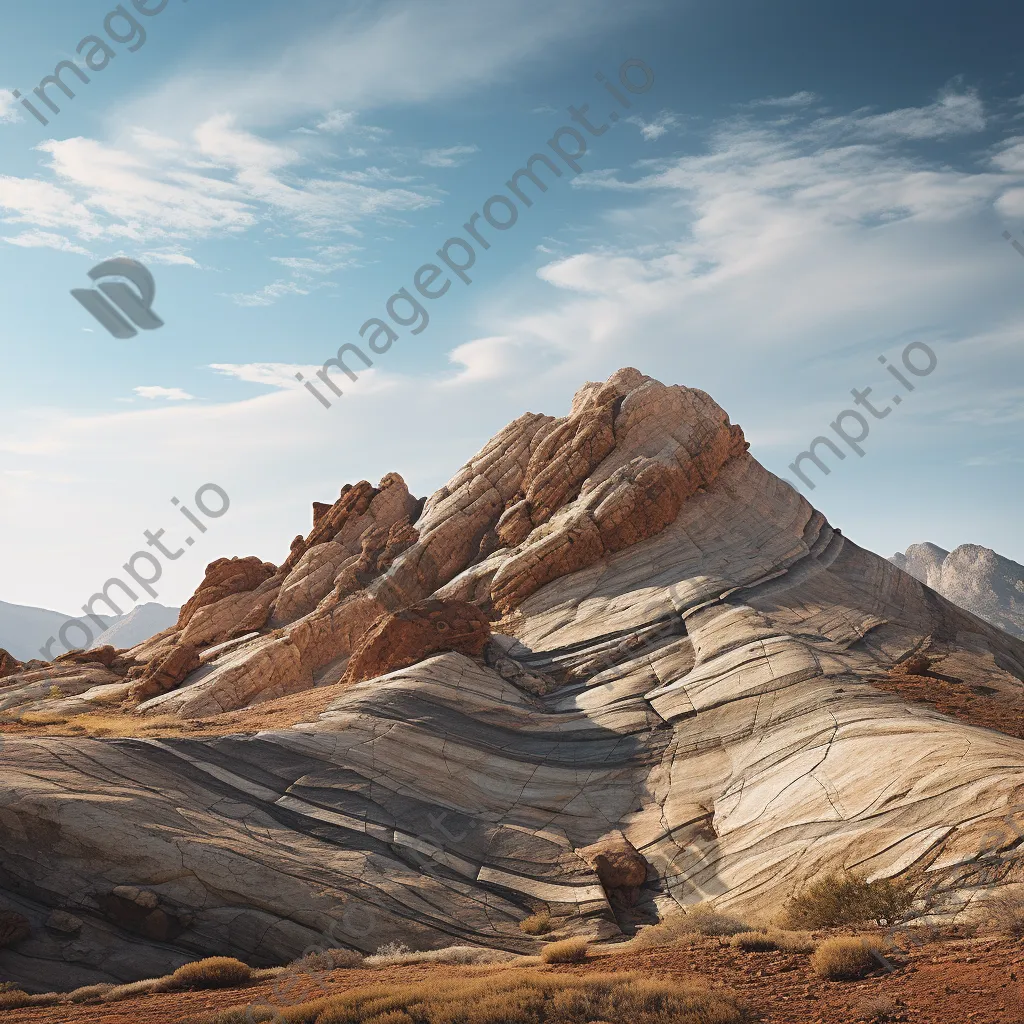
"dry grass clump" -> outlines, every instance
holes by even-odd
[[[737,933],[732,938],[730,943],[733,947],[749,952],[764,952],[776,950],[779,946],[774,936],[765,931],[757,930]]]
[[[854,1008],[858,1016],[857,1019],[868,1022],[868,1024],[888,1024],[902,1019],[902,1012],[906,1005],[887,996],[874,996],[862,1001]]]
[[[156,979],[145,979],[112,987],[101,996],[102,1002],[114,1002],[156,992],[164,992],[169,991],[171,975],[167,975]]]
[[[877,951],[864,939],[853,937],[835,937],[824,941],[818,946],[810,960],[811,969],[825,979],[835,981],[846,981],[859,980],[879,966],[876,956]]]
[[[33,1006],[49,1006],[58,1004],[62,999],[60,993],[30,994],[16,988],[10,988],[0,992],[0,1010],[7,1010],[18,1009]]]
[[[778,949],[785,952],[805,954],[813,953],[817,946],[817,942],[809,932],[784,930],[772,930],[770,934],[775,942]]]
[[[629,942],[633,949],[670,945],[691,940],[698,936],[727,937],[751,931],[750,925],[744,921],[718,911],[713,904],[708,902],[688,907],[685,911],[668,916],[655,925],[644,928]]]
[[[329,948],[317,953],[310,953],[304,957],[292,961],[288,966],[294,970],[310,972],[362,967],[366,958],[363,954],[355,950],[336,948]],[[252,972],[256,981],[255,974],[264,972]]]
[[[552,925],[550,913],[545,911],[526,917],[519,925],[520,930],[526,935],[537,936],[546,934],[552,930]]]
[[[985,905],[986,913],[985,925],[996,933],[1016,939],[1024,939],[1024,896],[1016,894],[1002,894],[988,900]]]
[[[851,873],[835,873],[823,877],[792,897],[782,916],[786,926],[799,929],[850,926],[872,922],[879,924],[891,925],[904,918],[914,903],[915,895],[907,884],[889,879],[871,882]]]
[[[170,987],[178,989],[211,989],[236,987],[250,982],[252,978],[252,969],[241,961],[231,957],[211,957],[181,966],[170,975]]]
[[[549,964],[579,963],[586,960],[589,950],[589,941],[582,937],[574,937],[551,943],[545,947],[540,955],[542,962]]]
[[[113,983],[98,983],[92,985],[84,986],[68,993],[66,997],[67,1002],[74,1004],[85,1003],[99,1000],[116,987]]]
[[[483,978],[442,978],[409,985],[380,984],[341,993],[288,1008],[282,1016],[291,1024],[461,1024],[575,1024],[592,1021],[628,1022],[632,1024],[740,1024],[745,1018],[732,997],[699,985],[644,978],[634,973],[574,975],[518,970],[493,974]],[[193,1024],[238,1024],[278,1019],[270,1006],[230,1009],[191,1019]]]
[[[517,958],[515,954],[484,947],[457,945],[429,951],[412,951],[403,943],[395,942],[379,948],[376,954],[367,957],[361,962],[367,967],[383,967],[421,963],[437,963],[453,965],[489,964],[508,962]]]

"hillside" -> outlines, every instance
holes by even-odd
[[[234,954],[257,966],[284,963],[321,938],[368,951],[395,940],[423,950],[460,942],[531,953],[538,943],[518,927],[526,916],[546,910],[564,932],[611,940],[705,898],[730,911],[768,915],[809,879],[842,868],[914,880],[939,914],[960,913],[1022,877],[1024,739],[981,725],[971,709],[946,715],[898,691],[899,681],[952,686],[981,705],[1017,715],[1024,695],[1024,644],[964,612],[885,560],[851,543],[802,497],[751,458],[742,431],[707,394],[624,370],[580,390],[567,417],[525,414],[497,434],[431,497],[415,498],[398,475],[344,487],[334,503],[313,503],[312,528],[278,565],[253,556],[216,560],[170,630],[129,650],[73,654],[2,679],[0,710],[7,718],[0,797],[0,898],[26,932],[0,954],[2,975],[44,988],[158,976],[199,955]],[[99,711],[130,735],[87,731]]]
[[[890,556],[892,562],[960,607],[1015,636],[1024,638],[1024,566],[998,554],[992,549],[972,544],[964,544],[949,552],[932,543],[912,544],[905,552]]]

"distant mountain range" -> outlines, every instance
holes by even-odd
[[[50,637],[57,636],[60,629],[72,616],[46,609],[18,605],[0,601],[0,647],[21,661],[43,658],[40,651]],[[92,648],[110,644],[120,649],[130,648],[175,624],[180,610],[150,602],[136,607],[123,616],[100,616],[108,628],[93,641]],[[58,644],[53,647],[54,653],[63,653],[63,648]]]
[[[965,544],[950,552],[932,543],[927,542],[910,545],[905,552],[892,555],[890,561],[955,604],[1013,635],[1024,639],[1024,566],[981,545]]]

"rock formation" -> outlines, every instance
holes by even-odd
[[[950,552],[930,543],[912,544],[906,552],[893,555],[890,561],[958,606],[1015,636],[1024,638],[1024,566],[998,554],[992,549],[972,544],[964,544]]]
[[[63,663],[19,672],[0,684],[0,713],[39,709],[55,679],[75,708],[136,688],[139,718],[157,711],[194,719],[240,708],[252,727],[226,735],[112,740],[8,734],[0,752],[0,906],[29,920],[31,936],[0,954],[2,974],[41,989],[157,975],[199,955],[228,954],[259,965],[288,961],[316,941],[371,950],[396,939],[419,949],[466,941],[521,951],[535,948],[517,925],[527,915],[547,909],[563,928],[601,937],[620,935],[623,905],[649,918],[710,897],[725,909],[774,914],[793,891],[822,872],[850,867],[872,877],[909,876],[940,912],[960,912],[998,885],[1024,881],[1024,741],[906,700],[886,686],[941,676],[943,684],[1018,700],[1024,695],[1024,644],[957,608],[896,567],[845,539],[806,500],[750,457],[739,429],[704,392],[659,383],[630,368],[580,390],[566,418],[526,414],[503,429],[424,503],[396,475],[344,488],[336,502],[314,504],[312,529],[277,568],[256,558],[216,561],[174,629],[102,664]],[[290,728],[261,728],[264,702],[331,685],[332,701]],[[57,910],[82,923],[73,940],[45,924]]]

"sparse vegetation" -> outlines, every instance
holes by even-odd
[[[52,700],[61,699],[68,695],[57,685],[51,685],[47,693],[47,697]]]
[[[62,997],[59,993],[30,994],[16,988],[12,988],[0,993],[0,1010],[7,1010],[18,1009],[33,1006],[43,1006],[54,1005],[60,1001]]]
[[[252,977],[252,969],[241,961],[231,957],[211,957],[181,966],[170,975],[170,987],[180,989],[210,989],[235,987],[248,983]]]
[[[831,981],[845,981],[860,980],[880,965],[875,955],[877,951],[865,939],[847,936],[828,939],[822,942],[811,957],[810,966],[819,976]]]
[[[544,911],[528,917],[521,921],[519,926],[521,931],[526,935],[535,936],[543,935],[549,933],[552,929],[551,917],[549,912]]]
[[[574,937],[551,943],[545,947],[541,954],[541,958],[544,963],[553,964],[578,963],[585,961],[589,951],[589,943],[587,939],[580,937]]]
[[[783,917],[786,926],[797,929],[854,926],[871,922],[881,925],[893,925],[904,918],[914,903],[915,893],[906,883],[889,879],[870,882],[852,873],[835,873],[823,877],[795,895],[786,906]]]
[[[887,1024],[900,1020],[903,1004],[887,996],[876,996],[863,1000],[856,1008],[858,1019],[873,1024]]]
[[[502,963],[514,960],[517,955],[501,950],[497,950],[484,947],[457,945],[429,951],[412,951],[400,943],[393,943],[381,949],[398,949],[403,951],[386,953],[382,952],[366,957],[363,963],[366,967],[382,967],[421,963],[440,963],[457,965]]]
[[[657,924],[641,930],[630,944],[633,948],[647,948],[674,944],[691,940],[698,936],[727,937],[752,930],[750,924],[732,916],[719,912],[712,903],[706,902],[689,907],[684,911],[667,917]]]
[[[809,932],[802,931],[772,930],[770,933],[778,949],[787,952],[805,954],[813,953],[817,946],[817,942]]]
[[[290,1007],[286,1013],[289,1024],[428,1024],[452,1024],[471,1020],[473,1024],[577,1024],[589,1021],[611,1021],[641,1024],[740,1024],[744,1015],[730,995],[695,985],[643,978],[631,973],[578,976],[519,970],[490,975],[484,978],[436,979],[412,985],[373,985]],[[192,1024],[241,1024],[274,1020],[272,1008],[236,1008],[192,1018]]]
[[[346,968],[357,968],[363,966],[365,959],[364,955],[355,950],[336,948],[329,948],[317,953],[310,953],[291,962],[288,966],[292,971],[328,971]]]
[[[779,948],[775,937],[764,931],[757,930],[738,933],[731,938],[731,946],[749,952],[765,952],[775,950]]]
[[[985,924],[992,930],[999,934],[1016,939],[1024,939],[1024,895],[1012,894],[1000,894],[988,900],[985,906],[987,911]]]

